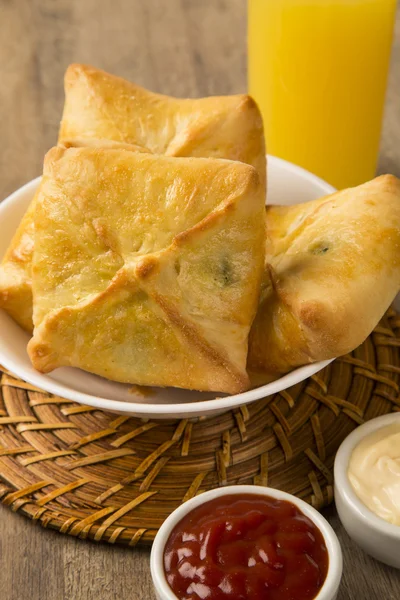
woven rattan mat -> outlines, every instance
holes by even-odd
[[[400,316],[390,311],[365,343],[350,355],[340,358],[312,378],[292,388],[239,409],[207,420],[149,421],[109,414],[43,392],[3,371],[1,376],[0,415],[0,499],[12,510],[21,513],[44,526],[69,535],[131,546],[150,543],[166,516],[183,501],[205,490],[227,484],[252,483],[277,487],[297,495],[319,508],[332,502],[332,467],[336,450],[348,433],[365,420],[400,408],[399,389],[400,367]]]

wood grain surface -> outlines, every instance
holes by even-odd
[[[1,122],[0,199],[40,173],[44,152],[55,143],[63,101],[62,74],[70,62],[86,62],[126,77],[153,90],[180,96],[194,96],[240,92],[246,90],[246,0],[0,0],[0,116]],[[147,551],[133,551],[81,541],[45,530],[1,506],[0,511],[0,599],[8,600],[150,600],[154,598],[150,576]],[[339,600],[400,600],[400,572],[386,567],[369,558],[348,539],[332,507],[326,514],[339,536],[344,550],[345,567]],[[382,141],[379,171],[400,175],[400,15],[397,22]]]

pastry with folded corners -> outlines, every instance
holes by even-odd
[[[118,143],[140,152],[151,152],[177,156],[213,157],[240,160],[256,167],[263,185],[265,185],[265,148],[262,121],[258,108],[250,97],[243,95],[187,100],[182,100],[152,93],[123,79],[108,74],[100,70],[82,65],[70,65],[65,76],[65,107],[58,141],[66,147],[101,146],[115,147]],[[20,226],[0,267],[0,308],[4,308],[27,331],[32,332],[31,262],[33,245],[32,236],[33,232],[32,217],[34,209],[33,203]]]
[[[65,76],[65,105],[59,135],[59,143],[69,138],[86,137],[105,138],[137,145],[147,148],[153,153],[180,157],[189,156],[223,158],[245,162],[255,167],[259,173],[261,180],[265,183],[265,146],[261,114],[254,100],[249,95],[236,95],[195,99],[179,99],[151,92],[124,79],[89,66],[74,64],[67,69]]]
[[[363,342],[380,320],[400,289],[400,181],[387,174],[358,187],[341,191],[315,201],[291,207],[267,206],[267,228],[266,265],[258,312],[253,324],[249,340],[248,368],[254,384],[273,379],[301,365],[342,355],[351,351]]]
[[[14,320],[29,333],[33,331],[32,314],[32,278],[31,269],[34,240],[34,229],[33,222],[35,207],[35,195],[17,230],[5,255],[0,265],[0,308],[5,309]],[[117,148],[125,148],[140,152],[149,152],[144,148],[110,140],[98,140],[94,138],[77,138],[65,140],[63,146],[68,147],[79,147],[83,146]]]
[[[243,163],[223,160],[195,158],[173,158],[113,149],[75,148],[65,149],[59,147],[50,151],[45,160],[43,182],[36,202],[34,256],[33,261],[34,335],[27,348],[33,364],[42,373],[64,365],[75,366],[113,380],[148,385],[170,386],[235,393],[250,387],[246,367],[248,333],[257,308],[264,261],[265,211],[263,189],[255,169]]]

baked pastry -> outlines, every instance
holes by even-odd
[[[245,162],[255,167],[264,183],[266,170],[264,137],[262,120],[258,107],[249,95],[239,95],[193,99],[178,99],[151,92],[125,80],[89,66],[74,64],[68,67],[65,76],[65,105],[59,135],[59,142],[80,136],[110,139],[146,147],[153,153],[181,157],[187,156],[223,158]]]
[[[14,320],[29,333],[33,332],[32,313],[32,282],[31,269],[34,241],[34,229],[33,222],[35,207],[35,197],[31,203],[20,224],[0,265],[0,308],[5,309]],[[146,148],[109,140],[98,140],[94,138],[77,138],[64,140],[64,147],[79,147],[83,146],[117,148],[124,148],[139,152],[148,152]]]
[[[400,181],[389,174],[352,189],[347,189],[314,201],[291,207],[267,207],[267,228],[266,263],[259,307],[249,338],[248,368],[255,385],[273,379],[301,365],[342,355],[351,351],[364,341],[382,317],[400,288]]]
[[[108,74],[95,68],[82,65],[70,65],[65,74],[65,107],[59,135],[59,143],[66,147],[119,147],[124,146],[139,152],[158,153],[176,156],[216,157],[243,161],[252,165],[258,170],[262,186],[265,186],[266,168],[262,120],[257,106],[249,96],[241,95],[190,100],[182,100],[152,93],[123,79]],[[0,307],[5,309],[28,332],[32,331],[31,265],[33,246],[33,234],[32,217],[34,209],[33,204],[20,226],[0,267]]]
[[[74,366],[117,381],[148,385],[170,386],[232,393],[244,391],[249,385],[246,367],[248,333],[257,308],[264,257],[264,194],[256,169],[244,163],[213,159],[189,158],[182,159],[111,149],[56,147],[45,158],[43,181],[35,209],[35,239],[33,264],[34,334],[27,348],[33,364],[42,373],[65,365]]]

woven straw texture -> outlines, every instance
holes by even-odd
[[[44,526],[74,536],[130,546],[151,543],[161,523],[181,502],[209,489],[228,484],[250,483],[277,487],[303,498],[319,509],[333,501],[332,470],[335,453],[342,440],[359,424],[376,416],[400,409],[399,389],[400,367],[400,317],[391,310],[363,345],[350,355],[338,359],[317,375],[291,389],[208,420],[148,421],[105,413],[43,392],[2,370],[0,392],[0,499],[10,509],[21,513]]]

